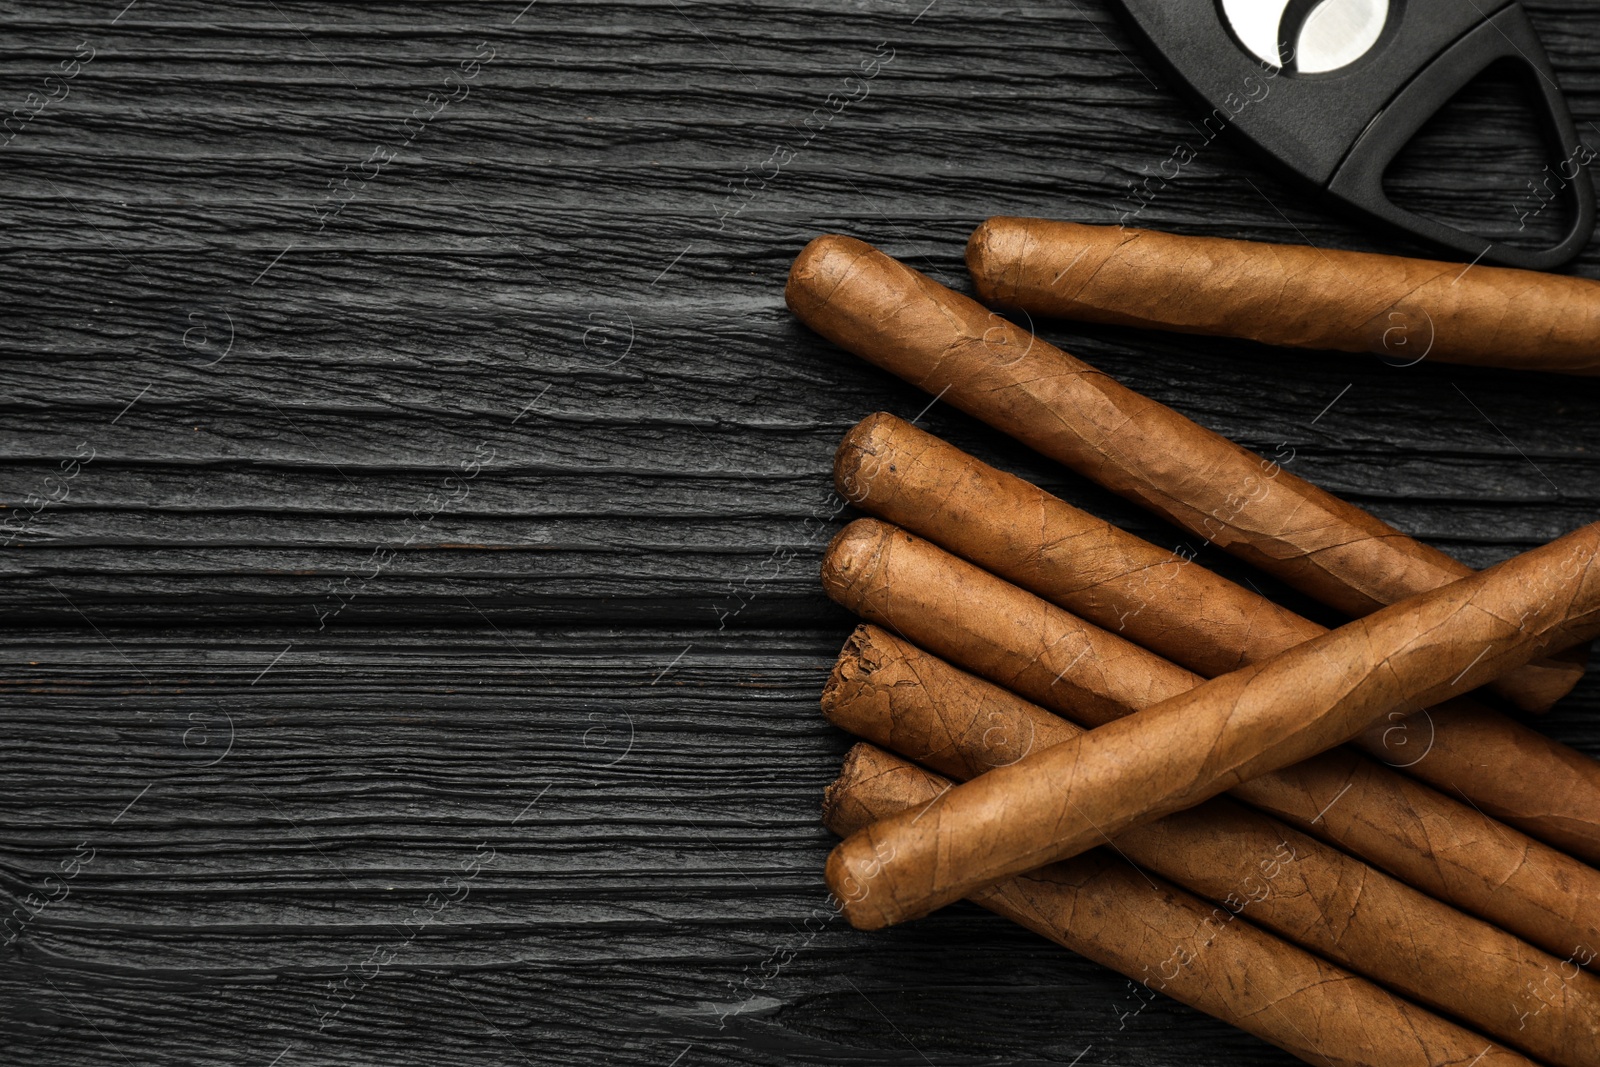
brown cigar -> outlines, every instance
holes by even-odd
[[[1533,1067],[1532,1062],[1238,919],[1220,922],[1217,909],[1183,891],[1147,878],[1116,856],[1097,850],[973,893],[974,902],[1133,980],[1152,993],[1161,992],[1321,1067]],[[849,753],[840,777],[827,791],[824,808],[826,825],[843,836],[874,820],[922,809],[949,784],[935,775],[863,744]],[[868,880],[858,890],[870,896],[877,888]]]
[[[1577,946],[1600,948],[1600,872],[1348,749],[1337,749],[1236,785],[1231,794],[1390,872],[1420,890],[1493,923],[1563,958]],[[852,581],[840,581],[832,554],[824,560],[824,586],[843,607],[950,661],[1091,728],[1189,690],[1201,679],[918,539],[906,543],[901,535],[856,568]],[[1011,763],[1038,749],[1036,733],[1060,729],[1048,713],[1022,701],[986,712],[991,746],[1004,748]],[[893,739],[886,743],[919,761],[964,778],[978,772],[945,763],[939,748]],[[928,685],[926,698],[959,722],[970,693]],[[859,649],[866,662],[882,666],[908,657],[884,653],[878,630],[864,628]],[[865,519],[849,528],[865,536],[894,539],[894,529]]]
[[[828,858],[828,879],[837,894],[886,848],[897,857],[877,874],[881,890],[845,908],[845,916],[858,928],[873,929],[921,916],[978,888],[1091,848],[1099,839],[1200,802],[1256,776],[1291,765],[1355,737],[1396,710],[1408,713],[1467,691],[1552,647],[1565,647],[1600,635],[1599,522],[1441,589],[1416,596],[1051,748],[949,791],[921,821],[898,817],[874,825],[841,843]],[[916,539],[900,531],[885,539],[851,524],[829,548],[836,581],[847,583],[879,553]]]
[[[1580,962],[1539,951],[1493,925],[1465,915],[1335,849],[1231,800],[1218,798],[1116,836],[1115,851],[1131,863],[1223,905],[1222,919],[1247,912],[1252,922],[1552,1065],[1592,1064],[1600,1042],[1600,978],[1581,970]],[[1016,759],[1025,745],[1041,751],[1083,732],[1013,695],[871,627],[861,627],[847,644],[824,692],[823,711],[831,722],[875,744],[888,746],[960,781]],[[1529,988],[1543,991],[1543,1000],[1518,996]]]
[[[983,300],[1047,316],[1252,340],[1270,345],[1378,353],[1392,362],[1436,361],[1590,375],[1600,371],[1600,283],[1577,277],[1310,247],[1199,237],[1037,219],[1001,217],[982,223],[969,239],[965,260]]]
[[[835,479],[841,494],[869,512],[901,526],[1095,624],[1208,678],[1279,653],[1324,632],[1324,628],[1208,571],[1188,558],[1157,548],[963,452],[893,416],[881,413],[865,419],[845,437],[835,458]],[[1357,741],[1369,752],[1527,832],[1593,863],[1600,863],[1600,763],[1480,704],[1462,699],[1402,722],[1384,722]]]
[[[815,238],[794,261],[786,290],[787,306],[810,327],[842,346],[1244,559],[1332,606],[1356,616],[1471,574],[1471,569],[1135,392],[860,241],[838,235]],[[1497,688],[1526,710],[1543,710],[1572,688],[1582,673],[1585,655],[1521,670],[1497,682]]]

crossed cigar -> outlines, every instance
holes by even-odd
[[[835,461],[839,492],[876,517],[847,526],[824,557],[827,592],[869,622],[847,645],[823,698],[831,721],[963,784],[952,783],[869,746],[858,746],[826,800],[827,823],[847,836],[828,861],[828,882],[851,924],[869,929],[916,917],[965,896],[1315,1063],[1525,1062],[1480,1034],[1553,1065],[1600,1064],[1600,979],[1586,969],[1600,948],[1600,873],[1579,860],[1600,861],[1600,765],[1461,695],[1488,683],[1523,710],[1543,710],[1575,684],[1600,625],[1600,523],[1479,574],[1161,406],[857,240],[825,236],[800,253],[786,293],[790,309],[819,333],[1357,619],[1329,632],[1175,554],[1151,546],[888,415],[872,416],[847,435]],[[993,253],[995,220],[983,229],[988,279],[1028,272]],[[1297,1005],[1282,1018],[1261,1003]]]

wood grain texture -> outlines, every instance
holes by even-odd
[[[964,237],[991,213],[1116,221],[1127,183],[1155,170],[1196,116],[1100,1],[999,7],[978,0],[538,3],[204,4],[0,5],[0,99],[18,108],[86,42],[94,56],[5,147],[0,499],[4,747],[0,749],[0,902],[32,916],[0,954],[0,1044],[14,1063],[533,1063],[1280,1064],[1278,1052],[1165,1001],[1142,1008],[1124,982],[965,905],[884,936],[805,921],[823,903],[820,795],[847,743],[820,720],[815,699],[849,623],[821,594],[816,563],[841,515],[828,484],[831,453],[844,429],[877,408],[915,417],[927,399],[804,332],[782,309],[783,274],[805,239],[834,229],[862,236],[962,290]],[[1045,324],[1048,338],[1246,446],[1295,448],[1294,470],[1480,567],[1592,520],[1600,497],[1600,384]],[[1196,233],[1418,252],[1323,209],[1232,144],[1214,142],[1138,216],[1141,225]],[[1438,124],[1397,182],[1439,211],[1505,234],[1539,165],[1509,94],[1478,91]],[[1176,544],[1177,535],[938,404],[918,424],[1143,535]],[[1583,130],[1600,118],[1600,11],[1576,0],[1530,5]],[[1589,680],[1541,728],[1599,754],[1600,685]],[[867,94],[809,133],[805,119],[891,47]],[[1206,562],[1304,610],[1301,600],[1209,553]],[[323,224],[331,184],[345,177],[355,198]],[[435,92],[458,95],[430,119],[401,124]],[[1600,248],[1573,269],[1600,278]]]

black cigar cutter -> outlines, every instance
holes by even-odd
[[[1206,103],[1208,135],[1226,126],[1317,188],[1364,214],[1467,256],[1530,269],[1550,269],[1568,262],[1587,244],[1596,222],[1595,194],[1587,165],[1597,154],[1582,144],[1543,47],[1521,4],[1482,0],[1120,0],[1137,28],[1189,89]],[[1384,172],[1417,131],[1478,74],[1502,59],[1531,68],[1539,95],[1547,143],[1561,151],[1544,171],[1529,175],[1530,187],[1556,191],[1568,186],[1576,200],[1573,227],[1557,245],[1537,250],[1495,242],[1395,205],[1383,189]]]

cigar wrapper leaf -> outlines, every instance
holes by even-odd
[[[1600,523],[1471,576],[1356,620],[1276,656],[1212,680],[949,791],[919,821],[897,817],[869,827],[842,843],[829,858],[828,877],[837,894],[884,847],[897,857],[878,872],[879,891],[844,910],[852,924],[868,930],[917,917],[995,881],[1081,852],[1106,836],[1188,807],[1250,779],[1303,760],[1354,737],[1395,711],[1414,711],[1469,690],[1552,647],[1567,647],[1600,634],[1600,567],[1594,566]],[[888,551],[908,533],[881,537],[855,523],[830,545],[828,584],[848,584],[875,552]]]
[[[1600,1059],[1600,978],[1581,969],[1594,953],[1566,959],[1540,951],[1492,925],[1468,916],[1322,843],[1232,800],[1219,798],[1116,836],[1115,851],[1124,859],[1259,926],[1553,1066],[1578,1067]],[[1072,738],[1082,730],[875,627],[862,625],[846,644],[823,695],[822,706],[828,721],[876,745],[884,745],[959,782]]]
[[[1268,572],[1316,599],[1356,617],[1468,575],[1471,569],[1141,395],[962,296],[856,239],[831,234],[814,240],[796,257],[786,288],[786,302],[797,317],[826,338]],[[1520,669],[1496,681],[1496,688],[1524,710],[1545,710],[1582,676],[1585,651]]]
[[[1208,678],[1263,659],[1325,632],[1323,628],[1193,562],[1191,549],[1165,551],[1094,517],[1012,475],[1000,471],[892,415],[881,413],[865,419],[842,440],[835,458],[835,486],[851,503],[1077,615]],[[1356,742],[1378,760],[1398,766],[1453,796],[1459,794],[1489,814],[1591,863],[1600,863],[1600,763],[1477,702],[1460,699],[1403,721],[1383,722]]]
[[[1242,918],[1219,925],[1210,905],[1174,887],[1151,881],[1118,858],[1098,850],[973,893],[974,902],[1129,978],[1253,1034],[1307,1062],[1332,1067],[1533,1067],[1529,1060],[1254,927]],[[825,820],[836,833],[851,835],[869,821],[925,808],[949,784],[933,774],[863,744],[851,751],[840,779],[827,789]],[[875,889],[869,881],[860,890],[870,895]]]
[[[1379,354],[1392,362],[1408,364],[1422,360],[1588,375],[1600,374],[1600,282],[1572,276],[1327,249],[1165,233],[1030,218],[996,217],[980,225],[969,241],[965,260],[982,300],[1042,316],[1244,339],[1270,345]]]

